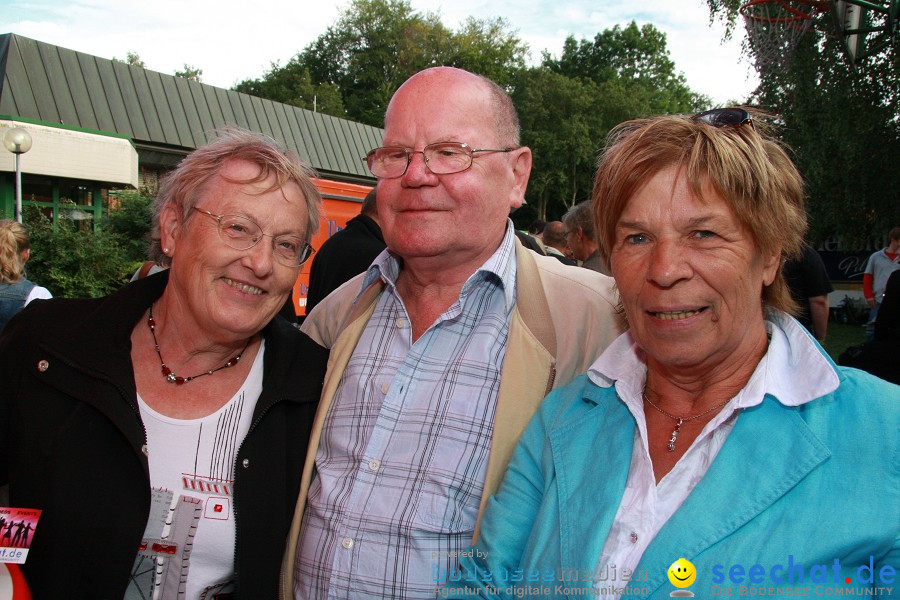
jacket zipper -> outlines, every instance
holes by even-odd
[[[238,461],[241,461],[241,453],[244,443],[261,421],[262,419],[271,408],[280,402],[287,401],[287,398],[283,398],[268,405],[254,420],[251,424],[246,434],[239,445],[234,466],[233,464],[235,484],[232,493],[232,509],[234,518],[235,536],[233,555],[234,570],[233,575],[235,590],[237,590],[238,572],[238,546],[237,542],[238,538],[237,497],[237,483]]]
[[[551,365],[549,378],[544,394],[544,396],[548,395],[552,390],[555,382],[556,373],[557,373],[555,365]]]

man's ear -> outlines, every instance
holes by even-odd
[[[519,208],[524,201],[524,196],[529,179],[532,165],[532,153],[530,148],[524,146],[512,151],[512,170],[513,186],[510,192],[510,209]]]

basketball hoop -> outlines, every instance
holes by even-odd
[[[741,6],[739,13],[743,16],[748,36],[750,50],[753,55],[757,70],[762,74],[778,72],[789,69],[794,51],[802,36],[811,28],[813,15],[828,9],[828,1],[814,0],[751,0]]]

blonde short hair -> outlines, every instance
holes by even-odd
[[[767,254],[780,249],[783,258],[799,257],[807,227],[802,177],[783,147],[760,130],[762,124],[717,127],[686,115],[668,115],[625,122],[613,129],[602,152],[593,190],[592,199],[601,257],[609,264],[617,223],[629,200],[656,174],[672,165],[681,168],[693,193],[700,198],[704,184],[708,183],[724,199],[741,223],[749,229],[760,253]],[[763,304],[794,314],[797,309],[780,268],[772,284],[762,289]]]

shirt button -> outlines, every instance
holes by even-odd
[[[381,464],[379,460],[375,459],[371,459],[369,462],[369,466],[370,470],[375,471],[379,469]]]
[[[381,392],[386,395],[388,393],[389,389],[389,385],[387,384],[383,384],[381,387]]]
[[[343,539],[341,545],[346,549],[350,549],[352,548],[354,543],[353,539],[352,539],[348,537]]]
[[[399,318],[396,320],[396,324],[397,328],[402,329],[406,326],[406,322],[404,318]]]

